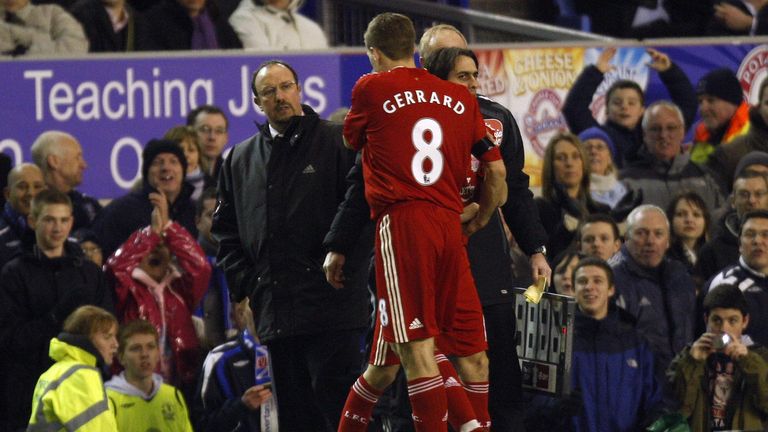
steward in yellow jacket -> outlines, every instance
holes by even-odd
[[[85,432],[106,432],[117,431],[116,421],[109,408],[101,370],[104,364],[102,356],[86,336],[63,333],[50,341],[49,356],[57,362],[39,377],[34,393],[31,418],[27,431],[57,431],[61,430]]]

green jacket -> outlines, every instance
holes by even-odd
[[[727,415],[732,429],[741,430],[763,430],[763,422],[768,416],[768,349],[761,346],[752,346],[745,357],[735,361],[734,385],[728,405]],[[690,354],[690,347],[686,347],[673,361],[669,369],[675,395],[681,403],[680,412],[686,418],[694,432],[709,430],[710,418],[710,399],[709,384],[705,373],[706,361],[697,361]]]
[[[49,356],[57,362],[40,376],[34,392],[31,417],[27,431],[59,431],[98,432],[117,431],[116,421],[109,408],[105,390],[95,355],[75,345],[62,341],[62,335],[50,341]]]

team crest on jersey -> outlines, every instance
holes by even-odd
[[[503,124],[498,119],[486,118],[484,120],[486,127],[492,134],[494,138],[493,143],[494,145],[499,146],[503,139]]]
[[[162,412],[163,418],[167,421],[174,421],[175,419],[175,412],[173,408],[169,403],[166,403],[162,405]]]

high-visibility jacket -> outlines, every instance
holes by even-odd
[[[75,345],[63,341],[62,335],[50,341],[49,356],[57,362],[41,375],[35,388],[28,432],[43,431],[54,431],[105,432],[117,431],[116,421],[108,406],[106,393],[95,355]]]
[[[146,395],[126,381],[123,374],[111,378],[106,385],[110,408],[116,419],[120,432],[139,432],[152,431],[175,432],[192,432],[187,406],[181,392],[173,386],[163,383],[160,375],[154,374],[155,388],[152,394]]]

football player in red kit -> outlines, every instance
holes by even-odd
[[[411,21],[402,14],[383,13],[372,19],[364,36],[374,73],[361,77],[353,89],[351,109],[345,121],[344,134],[347,144],[354,149],[362,149],[366,198],[371,208],[371,216],[377,221],[376,268],[379,325],[381,336],[396,352],[405,370],[416,429],[427,431],[446,430],[446,391],[435,357],[434,337],[451,330],[456,296],[460,285],[471,279],[459,216],[464,208],[459,192],[468,168],[471,153],[483,162],[485,178],[477,212],[465,225],[465,233],[470,234],[482,227],[505,198],[504,167],[497,148],[484,138],[486,129],[475,98],[464,87],[441,80],[416,67],[413,61],[415,34]],[[376,389],[366,382],[364,373],[352,389],[365,396],[376,396]]]

